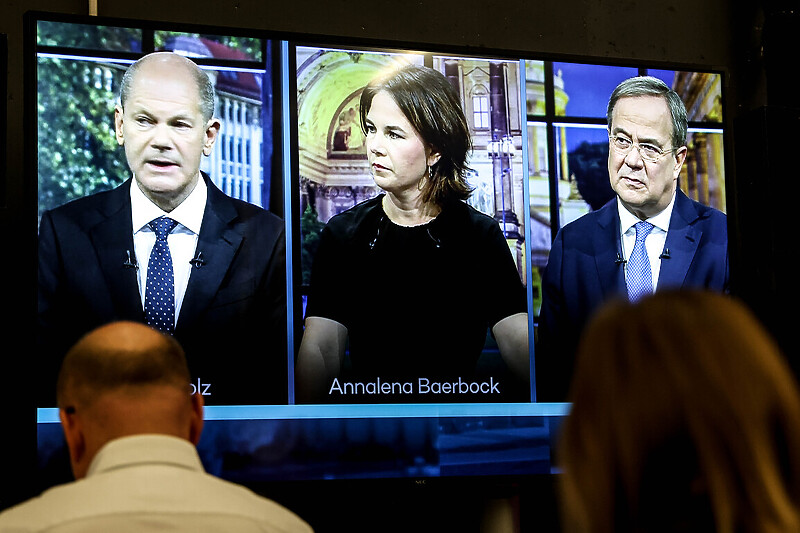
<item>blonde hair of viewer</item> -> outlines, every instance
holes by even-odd
[[[730,533],[800,532],[800,394],[794,377],[770,336],[743,305],[726,296],[703,292],[661,292],[634,305],[623,301],[609,304],[592,320],[581,341],[570,396],[572,411],[563,423],[556,458],[563,471],[559,484],[564,531],[590,532],[707,531]]]

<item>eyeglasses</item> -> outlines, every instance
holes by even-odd
[[[656,162],[661,159],[664,155],[677,151],[679,148],[673,148],[668,150],[664,150],[654,145],[647,143],[638,143],[625,136],[619,135],[609,136],[609,142],[614,151],[620,155],[627,156],[634,146],[637,150],[641,158],[645,161],[652,162]]]

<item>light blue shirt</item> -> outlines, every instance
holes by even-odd
[[[660,271],[661,261],[660,257],[663,253],[675,199],[675,193],[673,193],[672,199],[666,208],[656,215],[645,220],[654,226],[652,231],[648,235],[645,241],[645,245],[651,269],[653,291],[656,290]],[[634,246],[636,233],[635,224],[641,220],[628,211],[617,197],[617,204],[620,222],[620,227],[623,258],[626,262],[626,267]],[[627,267],[625,271],[627,281]]]
[[[194,447],[189,441],[171,436],[150,434],[124,437],[111,441],[101,448],[93,459],[85,478],[51,488],[39,496],[0,513],[0,532],[95,533],[105,532],[128,533],[147,531],[193,532],[204,531],[311,533],[311,527],[288,509],[241,486],[207,474]]]

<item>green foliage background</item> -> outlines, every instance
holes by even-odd
[[[301,257],[302,285],[306,286],[310,285],[311,266],[319,244],[320,234],[325,224],[319,221],[316,213],[308,206],[302,215],[301,220],[302,243],[301,248]]]
[[[114,111],[119,83],[127,65],[40,56],[37,64],[38,176],[38,207],[39,213],[87,195],[111,189],[123,183],[130,175],[123,149],[117,144],[114,133]],[[132,52],[142,52],[142,29],[87,25],[47,21],[38,21],[37,40],[39,45],[75,48],[76,54],[108,50]],[[231,36],[204,36],[244,52],[257,61],[262,58],[262,40]],[[153,49],[163,49],[171,37],[184,34],[158,30],[154,35]],[[112,73],[111,84],[104,77],[107,70]]]
[[[116,97],[113,91],[95,85],[94,72],[99,64],[55,58],[40,58],[38,64],[38,167],[39,213],[83,196],[110,189],[122,183],[129,175],[122,148],[118,146],[114,134],[113,111]],[[114,77],[120,78],[123,72],[120,68]]]

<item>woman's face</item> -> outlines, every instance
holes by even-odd
[[[418,184],[426,173],[428,165],[432,165],[439,159],[439,155],[431,152],[417,131],[408,120],[391,96],[385,91],[380,91],[374,97],[366,117],[366,147],[371,170],[377,185],[391,194],[400,195],[410,193],[419,195]]]

